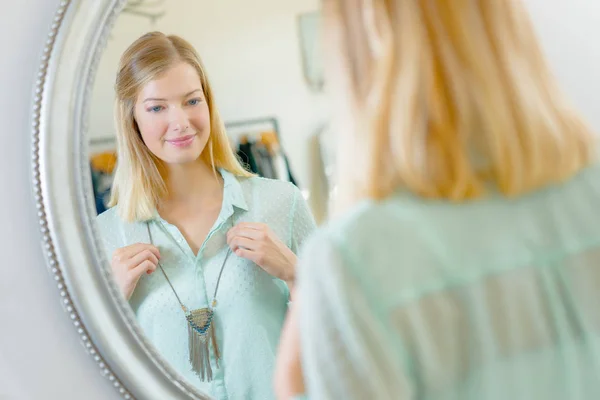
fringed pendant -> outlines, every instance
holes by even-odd
[[[214,350],[217,363],[217,367],[219,367],[219,361],[220,357],[213,321],[214,312],[208,308],[192,310],[185,315],[188,322],[188,334],[190,362],[194,371],[198,374],[202,381],[212,381],[213,376],[212,372],[210,356],[210,341]]]

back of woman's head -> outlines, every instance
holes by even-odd
[[[341,136],[338,171],[342,202],[368,198],[384,198],[400,187],[424,197],[457,200],[476,198],[483,194],[486,184],[491,183],[504,195],[513,196],[569,178],[590,162],[591,133],[576,113],[572,110],[558,89],[542,54],[524,7],[517,1],[477,0],[466,1],[428,0],[324,0],[326,51],[329,70],[328,79],[334,93],[342,95],[335,104],[343,103],[343,113],[349,123]]]
[[[201,156],[212,168],[222,167],[237,175],[248,175],[239,163],[229,144],[221,118],[215,105],[212,90],[200,58],[192,45],[180,37],[156,32],[151,32],[144,35],[131,44],[123,54],[120,60],[115,87],[116,96],[115,113],[118,146],[117,165],[111,196],[110,206],[119,205],[119,214],[125,221],[144,220],[152,217],[161,199],[166,193],[166,187],[161,169],[161,161],[148,148],[143,142],[134,113],[138,95],[146,84],[163,76],[169,69],[182,62],[191,65],[198,74],[210,116],[210,133],[206,147]]]

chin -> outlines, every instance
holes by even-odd
[[[172,164],[184,164],[191,163],[195,162],[200,158],[201,152],[191,152],[191,151],[186,154],[180,154],[172,155],[166,159],[167,163]]]
[[[180,158],[171,159],[168,163],[174,165],[181,165],[190,164],[194,163],[198,161],[199,157],[191,158],[182,158],[184,157]]]

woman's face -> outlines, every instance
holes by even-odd
[[[134,112],[134,116],[140,131],[142,139],[152,153],[167,164],[184,164],[198,160],[208,141],[210,133],[210,115],[199,76],[195,69],[189,64],[182,62],[175,65],[159,78],[149,82],[142,89],[137,98]]]

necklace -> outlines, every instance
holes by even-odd
[[[216,298],[220,281],[227,259],[231,253],[231,249],[228,250],[219,273],[211,305],[208,307],[190,310],[184,305],[173,286],[160,262],[158,264],[159,267],[182,309],[188,324],[188,338],[189,358],[192,368],[202,381],[212,381],[212,370],[210,360],[210,352],[209,345],[211,341],[215,354],[217,368],[219,368],[220,353],[217,342],[213,318],[216,305]],[[149,222],[146,222],[150,243],[153,245]]]

